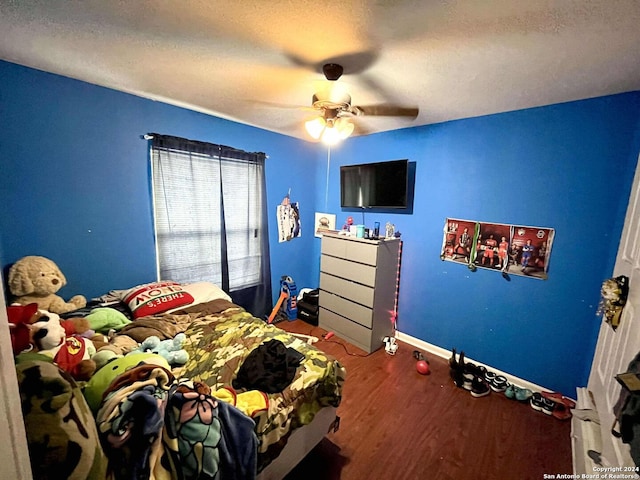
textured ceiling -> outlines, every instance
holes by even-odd
[[[219,116],[280,133],[307,139],[302,123],[311,113],[307,108],[314,93],[326,83],[320,67],[329,61],[341,63],[346,71],[338,83],[350,93],[353,105],[390,104],[420,108],[417,119],[363,116],[355,119],[360,134],[408,127],[630,91],[640,90],[640,0],[508,0],[322,1],[256,1],[134,0],[128,1],[0,0],[0,58],[5,60]]]

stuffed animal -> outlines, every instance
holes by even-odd
[[[127,353],[138,347],[138,343],[131,338],[125,335],[120,335],[109,338],[109,336],[102,334],[95,334],[91,339],[96,349],[96,353],[91,358],[96,364],[96,369],[98,370],[108,363],[118,358],[122,358]]]
[[[113,380],[128,370],[142,364],[151,364],[160,366],[169,370],[170,366],[164,358],[159,355],[150,353],[133,352],[125,356],[115,358],[108,363],[108,367],[99,369],[84,386],[83,393],[88,404],[94,413],[97,413],[101,403],[103,395]],[[130,426],[126,426],[122,428],[130,428]]]
[[[79,336],[67,336],[57,314],[47,312],[46,314],[41,316],[38,321],[31,325],[32,335],[32,341],[36,351],[50,357],[63,370],[67,372],[76,380],[89,380],[96,370],[96,364],[90,357],[96,353],[95,347],[90,340]]]
[[[67,283],[66,278],[55,263],[50,259],[39,256],[26,256],[17,261],[9,270],[8,283],[11,293],[16,297],[14,301],[20,304],[25,305],[36,302],[39,308],[54,313],[65,313],[86,306],[86,298],[81,295],[76,295],[66,302],[55,293]]]
[[[61,319],[60,322],[65,331],[67,336],[76,335],[82,336],[86,338],[91,338],[95,335],[95,331],[91,329],[89,321],[85,318],[79,317],[73,317],[66,319]]]
[[[113,308],[105,307],[92,309],[90,314],[85,317],[89,323],[91,329],[99,333],[109,333],[111,330],[118,331],[131,322],[123,313]]]
[[[130,353],[137,352],[135,353],[143,352],[159,354],[172,366],[181,366],[187,363],[189,357],[187,351],[181,348],[187,336],[183,333],[178,333],[173,339],[163,340],[162,341],[156,336],[151,336],[144,340],[138,348]]]
[[[119,356],[123,356],[131,352],[139,347],[139,343],[132,338],[127,335],[119,334],[114,336],[109,339],[107,345],[103,345],[98,349],[101,351],[105,350],[109,350],[113,352]]]
[[[109,345],[109,341],[110,341],[109,337],[107,335],[94,333],[91,337],[85,334],[81,335],[82,336],[91,340],[94,345],[96,349],[96,351],[98,351],[104,346],[105,346]],[[94,332],[91,329],[90,332]]]
[[[15,355],[32,350],[33,346],[31,342],[31,330],[30,325],[36,322],[40,315],[38,310],[38,306],[35,302],[27,305],[12,305],[7,307],[7,311],[10,330],[10,334],[14,356]]]
[[[92,360],[96,363],[96,372],[100,370],[104,366],[118,358],[122,358],[124,355],[119,355],[114,352],[110,350],[101,350],[92,356]]]

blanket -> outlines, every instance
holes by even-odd
[[[258,452],[258,472],[270,463],[283,449],[292,431],[311,422],[318,411],[325,406],[339,406],[341,399],[341,392],[346,373],[344,367],[337,361],[320,350],[274,326],[267,324],[235,304],[217,313],[197,314],[186,332],[187,338],[184,347],[189,353],[190,359],[181,371],[183,376],[210,386],[212,390],[232,386],[244,362],[255,349],[270,340],[279,340],[287,347],[295,350],[304,357],[292,380],[281,392],[267,393],[268,403],[267,408],[258,412],[253,416],[259,441]]]
[[[117,335],[126,335],[140,343],[150,336],[156,336],[162,340],[174,338],[179,333],[184,333],[189,326],[195,319],[212,314],[216,314],[236,305],[224,299],[217,299],[173,312],[155,315],[147,316],[139,318],[128,324],[119,331]]]
[[[214,314],[222,312],[229,308],[237,307],[237,305],[225,299],[217,299],[191,306],[178,310],[172,313],[179,314],[184,314],[182,313],[192,314],[196,317]]]
[[[118,333],[118,335],[126,335],[141,343],[147,338],[151,336],[157,336],[161,340],[172,339],[179,333],[183,333],[192,321],[194,317],[187,314],[163,314],[159,315],[149,316],[139,318],[123,327]]]
[[[110,472],[116,480],[148,478],[153,479],[254,479],[256,471],[256,457],[257,439],[254,432],[255,424],[250,418],[228,403],[220,402],[213,397],[208,386],[199,382],[184,381],[177,382],[169,370],[153,365],[140,365],[119,376],[110,386],[95,421],[109,462]]]
[[[80,387],[68,373],[60,369],[44,356],[34,355],[30,358],[25,355],[26,360],[20,362],[16,367],[20,390],[21,404],[25,424],[33,477],[42,480],[54,479],[87,480],[104,480],[107,476],[107,460],[101,447],[92,413],[84,399]]]

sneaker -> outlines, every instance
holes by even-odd
[[[487,382],[481,377],[476,376],[472,382],[472,386],[470,392],[471,396],[477,398],[485,396],[489,394],[491,390]]]
[[[487,371],[486,367],[482,365],[478,365],[480,366],[476,366],[476,370],[477,374],[481,379],[485,379],[485,374],[486,376]]]
[[[526,388],[517,388],[516,386],[515,395],[516,400],[524,402],[525,401],[527,401],[532,397],[533,393],[530,389]]]
[[[460,375],[458,375],[455,373],[451,375],[454,385],[459,388],[463,388],[464,382],[464,378]]]
[[[459,356],[458,368],[462,377],[462,388],[468,391],[471,391],[473,381],[475,376],[472,372],[475,367],[475,365],[471,363],[465,363],[464,358],[464,352],[461,352]]]
[[[462,358],[461,362],[464,372],[465,377],[472,379],[473,377],[477,377],[484,378],[487,371],[486,367],[469,362],[464,363]]]
[[[536,392],[535,391],[530,399],[530,404],[533,409],[537,411],[542,411],[542,402],[543,398],[540,393]]]
[[[555,408],[555,403],[543,397],[542,404],[542,412],[547,415],[552,415]]]
[[[488,371],[485,372],[485,379],[489,382],[491,382],[497,375],[495,372],[486,370]]]
[[[515,399],[516,393],[516,388],[518,388],[513,385],[509,385],[506,389],[504,393],[507,398],[511,399]]]
[[[455,386],[461,388],[463,387],[464,379],[460,370],[457,370],[452,368],[449,373],[451,378],[452,379]]]
[[[555,403],[563,403],[566,407],[571,408],[575,408],[576,404],[573,400],[565,396],[558,392],[548,392],[544,391],[540,393],[543,397],[548,399]]]
[[[540,393],[536,392],[532,394],[530,400],[530,404],[533,409],[544,413],[547,415],[552,415],[554,408],[554,402],[544,398]]]
[[[506,391],[506,390],[509,384],[505,376],[499,375],[498,375],[490,382],[490,386],[492,390],[499,393],[502,392]]]

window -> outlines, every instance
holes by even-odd
[[[151,145],[152,182],[158,270],[159,279],[181,282],[211,281],[230,293],[267,284],[270,292],[270,280],[265,279],[265,272],[269,272],[268,238],[266,215],[266,198],[264,184],[264,154],[249,153],[223,146],[154,134]]]

